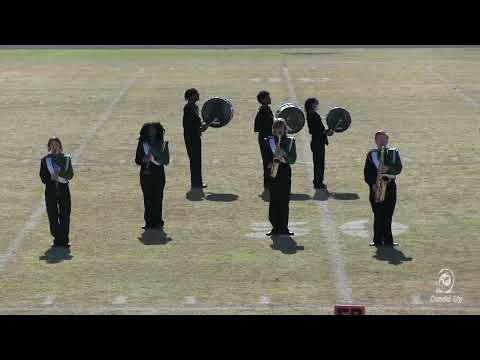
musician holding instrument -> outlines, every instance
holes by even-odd
[[[164,227],[163,212],[163,199],[165,183],[165,175],[164,166],[169,165],[169,153],[168,142],[164,139],[165,129],[159,122],[150,122],[144,124],[141,129],[136,152],[135,163],[141,167],[140,172],[140,183],[143,194],[144,202],[144,215],[145,225],[142,229],[160,229]]]
[[[328,136],[333,135],[334,131],[333,129],[325,129],[321,117],[318,113],[319,101],[315,98],[308,98],[305,103],[305,108],[307,121],[309,132],[312,136],[311,143],[310,145],[313,157],[314,171],[314,175],[313,184],[315,189],[325,189],[328,187],[324,182],[325,156],[325,146],[328,145]]]
[[[255,118],[254,127],[254,132],[258,133],[258,142],[260,150],[262,156],[263,168],[263,174],[264,194],[268,191],[269,184],[270,172],[268,168],[269,161],[264,155],[262,148],[266,138],[272,135],[272,128],[274,117],[273,113],[269,105],[271,104],[271,100],[269,92],[262,90],[257,94],[257,100],[261,105],[258,110],[257,114]]]
[[[199,93],[197,89],[192,88],[185,91],[184,97],[187,102],[183,109],[184,113],[183,117],[184,139],[188,156],[190,160],[191,186],[193,188],[205,188],[208,186],[203,183],[202,177],[201,154],[201,133],[206,130],[207,126],[203,123],[199,113],[199,109],[196,103],[199,99]]]
[[[263,154],[268,161],[268,168],[270,172],[269,189],[270,189],[269,220],[272,225],[272,230],[266,236],[277,235],[295,235],[288,229],[289,213],[289,204],[291,188],[291,169],[290,165],[295,163],[297,157],[296,153],[295,138],[287,136],[287,124],[284,119],[278,118],[274,120],[272,127],[272,135],[265,138],[262,147]]]
[[[399,152],[396,148],[388,148],[387,146],[389,137],[385,131],[381,130],[375,133],[375,141],[378,148],[370,150],[367,156],[364,169],[364,176],[365,182],[370,186],[370,193],[369,198],[374,216],[374,236],[370,246],[393,246],[398,244],[394,242],[391,228],[392,220],[397,198],[397,192],[395,180],[396,176],[402,171],[402,165]]]
[[[53,237],[53,247],[70,247],[69,242],[70,215],[71,213],[71,199],[69,187],[69,182],[74,176],[70,154],[63,154],[63,148],[60,139],[56,137],[53,137],[48,140],[47,146],[48,150],[48,154],[41,159],[40,176],[42,183],[45,184],[45,200],[50,228],[50,232]]]

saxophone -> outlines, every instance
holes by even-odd
[[[379,167],[377,173],[376,186],[375,201],[376,203],[380,203],[384,201],[385,199],[386,190],[389,180],[388,176],[386,176],[381,172],[383,167],[384,167],[384,163],[385,159],[384,158],[385,146],[382,146],[380,152],[380,160]]]
[[[278,138],[278,142],[277,147],[275,153],[273,157],[273,164],[271,170],[271,174],[270,174],[272,178],[275,178],[277,174],[280,163],[279,153],[281,141],[281,137],[279,135]]]

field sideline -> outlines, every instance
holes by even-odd
[[[2,152],[0,234],[0,313],[30,313],[305,314],[331,314],[336,303],[365,304],[369,314],[478,314],[480,309],[480,264],[479,168],[480,48],[355,49],[341,48],[295,49],[0,49],[0,144]],[[270,239],[261,235],[268,230],[268,204],[259,196],[262,190],[261,163],[253,122],[258,106],[255,96],[262,88],[271,92],[273,111],[284,102],[297,101],[301,106],[307,97],[318,96],[322,118],[334,106],[346,107],[353,117],[349,131],[332,136],[326,155],[326,178],[331,194],[328,199],[316,199],[312,186],[312,167],[307,126],[296,135],[298,159],[293,169],[290,217],[296,236],[273,247]],[[372,146],[372,134],[381,127],[391,134],[391,145],[398,147],[405,167],[398,179],[398,200],[394,219],[399,247],[389,253],[369,247],[372,217],[362,173],[366,153]],[[165,231],[172,240],[155,246],[142,244],[143,204],[134,157],[139,129],[144,121],[161,120],[171,144],[171,164],[167,167],[164,205]],[[38,176],[39,160],[45,152],[48,136],[58,135],[74,159],[75,176],[70,185],[72,195],[71,254],[67,259],[46,255],[52,241],[43,202],[43,187]],[[182,133],[183,92],[190,86],[200,89],[200,107],[208,96],[228,96],[236,109],[232,122],[225,128],[207,130],[203,137],[203,173],[208,186],[205,199],[193,202],[185,196],[189,188],[189,169]],[[432,303],[440,269],[449,268],[455,273],[454,296],[460,303]]]

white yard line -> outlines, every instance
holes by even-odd
[[[326,243],[329,256],[329,260],[330,266],[335,277],[335,284],[337,292],[337,299],[338,303],[352,303],[352,291],[348,284],[347,275],[345,269],[345,263],[336,234],[336,228],[334,223],[331,218],[327,201],[314,201],[319,210],[320,220],[319,218],[322,230],[321,234]],[[284,63],[283,72],[288,88],[290,100],[294,103],[298,103],[294,87],[290,77],[289,71],[286,63]],[[304,132],[302,130],[299,134],[304,145],[303,147],[306,160],[307,159],[311,159],[311,152]],[[311,177],[313,177],[313,170],[311,166],[308,169]]]
[[[134,75],[134,76],[127,80],[119,94],[111,102],[105,113],[101,115],[93,125],[87,131],[81,139],[79,145],[72,153],[72,163],[76,164],[78,160],[84,152],[85,148],[98,131],[111,117],[114,109],[121,99],[129,90],[137,80],[138,73],[143,72],[141,67]],[[35,226],[42,218],[46,210],[43,196],[42,199],[37,207],[33,209],[29,218],[20,230],[4,254],[0,254],[0,272],[5,270],[7,264],[11,259],[15,257],[18,251],[21,247],[25,239]]]
[[[438,72],[433,69],[433,66],[429,65],[427,68],[433,75],[446,84],[451,91],[452,91],[459,97],[466,102],[472,104],[476,106],[480,105],[480,103],[475,99],[469,96],[462,91],[457,83],[454,82],[449,80],[444,77]]]
[[[42,301],[41,305],[45,305],[45,306],[49,305],[53,305],[55,300],[55,296],[46,296],[44,300]]]

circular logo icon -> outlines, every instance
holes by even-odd
[[[443,268],[445,269],[440,270],[439,274],[437,291],[440,293],[451,293],[453,289],[454,281],[454,272],[447,268]]]

